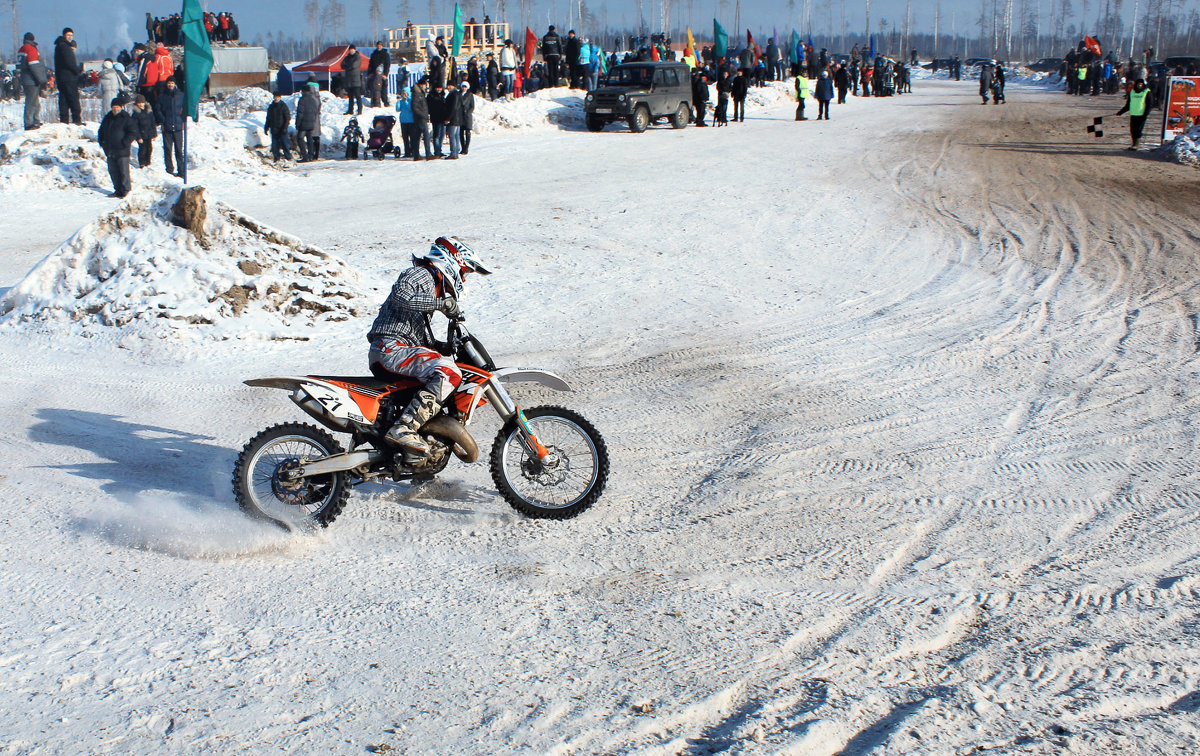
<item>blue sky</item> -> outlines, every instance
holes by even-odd
[[[144,14],[148,11],[160,16],[179,11],[182,3],[157,0],[18,0],[19,32],[33,31],[44,45],[50,43],[64,26],[72,26],[86,48],[104,47],[144,39]],[[239,20],[244,40],[252,41],[256,35],[282,31],[300,38],[307,35],[302,0],[259,0],[249,3],[238,0],[201,0],[207,10],[231,10]],[[807,33],[799,17],[806,0],[794,0],[795,11],[789,9],[787,0],[742,0],[742,26],[769,33],[772,27],[795,28]],[[812,33],[840,32],[843,7],[848,29],[860,31],[865,27],[865,0],[812,0]],[[720,0],[673,0],[672,18],[681,26],[694,19],[694,30],[711,32],[712,17],[719,16],[729,32],[733,33],[735,0],[728,0],[727,10],[721,11]],[[980,6],[978,0],[941,0],[941,31],[948,34],[954,25],[960,34],[974,34]],[[569,24],[582,28],[579,21],[569,22],[568,0],[534,0],[528,24],[540,35],[550,19],[564,31]],[[637,0],[584,0],[588,8],[600,19],[607,17],[610,26],[633,25],[638,17]],[[430,0],[382,0],[384,25],[399,25],[403,22],[402,7],[409,6],[407,14],[416,24],[429,21]],[[347,37],[362,42],[372,36],[368,10],[370,0],[344,0],[347,8]],[[884,18],[902,26],[906,0],[870,0],[873,30]],[[912,0],[913,29],[932,31],[937,0]],[[482,19],[484,9],[498,21],[498,1],[462,0],[465,11]],[[11,55],[12,23],[6,8],[0,12],[0,50]],[[448,23],[452,16],[453,0],[433,0],[438,23]],[[521,21],[520,0],[507,0],[507,20],[516,27]],[[647,16],[659,17],[660,0],[643,0]],[[1074,0],[1076,15],[1081,15],[1086,0]],[[1051,0],[1035,0],[1047,15]],[[1091,0],[1089,14],[1094,16],[1097,0]],[[1195,7],[1200,0],[1187,0],[1185,8]]]

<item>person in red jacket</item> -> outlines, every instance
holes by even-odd
[[[155,51],[155,56],[152,64],[156,69],[155,98],[165,89],[167,80],[173,77],[174,73],[174,63],[169,51],[163,44],[159,44]]]

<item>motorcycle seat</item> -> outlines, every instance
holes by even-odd
[[[372,376],[345,376],[311,375],[307,377],[320,380],[344,383],[371,389],[381,389],[398,384],[402,384],[412,380],[399,376],[391,376],[387,378],[383,378]]]

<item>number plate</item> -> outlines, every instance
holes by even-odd
[[[613,108],[594,108],[594,112],[598,114],[609,114],[613,113]]]

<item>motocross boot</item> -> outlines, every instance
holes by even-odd
[[[419,462],[428,456],[429,450],[427,445],[418,433],[419,429],[436,415],[440,408],[437,396],[427,389],[421,389],[410,401],[386,435],[387,442],[399,448],[403,453],[405,463]]]

